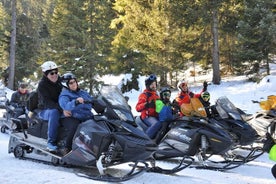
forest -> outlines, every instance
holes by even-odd
[[[172,0],[33,0],[1,0],[0,5],[0,70],[2,78],[10,89],[16,88],[16,83],[23,80],[30,81],[38,81],[42,75],[40,65],[44,62],[50,60],[62,65],[60,74],[69,71],[77,75],[82,85],[92,93],[99,84],[98,77],[107,74],[131,73],[133,78],[126,89],[137,89],[137,82],[135,82],[139,75],[147,75],[154,72],[160,79],[160,84],[174,86],[179,79],[179,74],[192,65],[201,65],[204,71],[213,71],[213,84],[220,84],[221,79],[226,75],[254,74],[251,80],[260,80],[260,70],[264,69],[267,76],[269,72],[268,62],[275,62],[276,46],[276,2],[271,0]],[[200,75],[196,70],[191,75]]]

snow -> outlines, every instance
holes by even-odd
[[[192,168],[187,168],[173,175],[169,175],[153,173],[146,173],[124,183],[134,184],[147,183],[178,183],[195,184],[199,183],[204,184],[213,184],[218,183],[231,184],[235,183],[242,184],[274,184],[275,180],[271,174],[270,168],[276,163],[268,159],[268,154],[264,153],[263,155],[254,160],[239,167],[225,172],[208,170],[203,170]],[[95,181],[76,176],[74,168],[68,168],[41,163],[28,160],[21,160],[14,157],[13,154],[8,154],[8,147],[9,135],[7,134],[0,133],[0,176],[2,184],[12,184],[16,183],[27,184],[31,183],[42,184],[56,184],[63,183],[78,184],[105,183],[103,182]],[[209,85],[208,90],[211,95],[211,102],[214,103],[217,98],[221,96],[227,96],[234,105],[244,110],[248,113],[254,114],[255,112],[260,111],[259,105],[251,102],[251,100],[266,100],[267,95],[276,95],[276,74],[272,72],[276,71],[276,64],[270,66],[272,75],[266,77],[259,83],[247,82],[245,76],[235,77],[228,77],[227,79],[223,79],[220,85]],[[145,77],[141,77],[140,82],[142,89],[139,91],[133,90],[125,94],[125,95],[130,97],[129,103],[132,107],[132,111],[134,115],[139,115],[135,110],[135,106],[139,94],[144,87],[143,82]],[[194,92],[199,92],[202,88],[200,82],[193,82],[202,80],[202,76],[191,78],[190,89]],[[104,76],[103,81],[112,81],[112,84],[119,84],[124,75],[117,76]],[[211,74],[207,74],[203,80],[211,81]],[[120,165],[113,167],[116,169],[125,169],[125,165]],[[170,163],[163,161],[159,163],[165,166],[170,166]],[[7,91],[9,98],[12,91]],[[177,91],[174,91],[172,97],[176,95]]]

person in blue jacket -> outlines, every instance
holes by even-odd
[[[158,115],[159,121],[155,124],[147,129],[146,134],[152,139],[154,139],[158,133],[158,132],[161,128],[163,123],[171,121],[173,118],[173,114],[172,105],[170,101],[171,94],[171,90],[169,88],[165,87],[161,89],[160,94],[160,99],[157,99],[155,102],[155,110]]]
[[[66,83],[65,87],[62,91],[59,96],[59,104],[62,109],[70,112],[70,115],[62,115],[61,118],[64,125],[69,131],[69,132],[66,139],[66,144],[64,150],[62,151],[64,155],[65,154],[68,153],[72,148],[72,140],[74,136],[75,132],[77,128],[80,123],[93,118],[92,107],[92,103],[93,98],[89,93],[84,90],[80,89],[78,83],[77,79],[74,74],[70,73],[67,73],[62,76],[62,81]],[[85,102],[90,102],[88,103]]]

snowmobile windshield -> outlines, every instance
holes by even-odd
[[[225,119],[231,117],[236,120],[242,120],[242,118],[238,110],[234,105],[227,97],[223,96],[223,97],[218,98],[216,102],[216,108],[221,118]]]
[[[134,118],[131,112],[130,106],[128,104],[126,100],[126,99],[121,92],[117,87],[118,86],[102,86],[101,90],[100,92],[103,98],[108,104],[108,108],[109,112],[111,111],[114,113],[110,113],[108,114],[113,114],[115,113],[118,119],[120,119],[126,121],[134,122]],[[114,118],[114,114],[111,118],[113,119]]]

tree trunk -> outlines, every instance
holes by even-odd
[[[220,63],[219,57],[219,53],[218,36],[218,12],[215,6],[212,13],[212,26],[213,44],[212,62],[213,72],[213,78],[212,80],[214,84],[220,84],[220,79],[221,81],[220,74],[220,70],[219,61]]]
[[[8,88],[13,90],[14,89],[14,85],[15,67],[15,58],[16,40],[16,0],[12,0],[12,30],[11,35],[10,50],[10,54],[9,61],[10,65],[9,70],[8,87]]]

